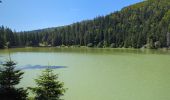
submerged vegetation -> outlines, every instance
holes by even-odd
[[[64,46],[64,45],[68,46],[75,45],[79,46],[100,47],[123,47],[130,48],[128,47],[137,48],[145,47],[148,48],[157,48],[166,47],[170,46],[169,39],[168,35],[170,31],[170,0],[147,0],[140,3],[135,4],[124,8],[120,11],[115,12],[105,16],[101,16],[96,18],[92,20],[88,20],[61,27],[51,28],[32,31],[22,32],[14,32],[8,28],[0,27],[0,48],[8,47],[29,46]]]

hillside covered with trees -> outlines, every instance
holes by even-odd
[[[170,0],[147,0],[142,2],[126,7],[119,11],[110,14],[105,16],[101,16],[93,19],[94,20],[87,20],[69,25],[60,27],[38,30],[26,32],[14,32],[8,28],[0,27],[0,48],[8,47],[29,46],[56,46],[65,45],[69,46],[74,45],[80,46],[101,47],[111,47],[140,48],[142,47],[153,48],[165,47],[170,46],[170,33],[169,35],[170,29]]]

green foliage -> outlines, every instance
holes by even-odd
[[[24,73],[19,70],[17,70],[16,71],[15,66],[17,64],[12,61],[8,61],[4,63],[0,68],[0,99],[3,100],[26,100],[27,96],[27,90],[25,90],[22,88],[15,88],[16,85],[18,85],[22,77],[22,76]]]
[[[36,95],[35,98],[35,100],[60,100],[60,97],[64,95],[65,89],[63,88],[64,84],[64,83],[57,80],[58,79],[58,75],[53,73],[51,69],[45,69],[47,70],[43,71],[42,75],[38,76],[40,77],[35,80],[37,85],[37,87],[33,88],[30,87],[29,89]]]
[[[94,45],[93,46],[106,47],[111,46],[112,43],[114,43],[114,47],[125,47],[140,48],[144,46],[144,45],[148,45],[149,48],[155,48],[154,43],[158,41],[160,42],[160,47],[167,47],[167,40],[166,35],[170,30],[170,0],[145,0],[145,1],[126,7],[119,11],[110,14],[105,16],[100,16],[92,20],[88,20],[61,27],[51,28],[26,32],[20,32],[16,34],[15,32],[12,33],[10,29],[4,29],[4,32],[0,31],[0,35],[4,34],[6,35],[0,36],[0,49],[1,48],[5,46],[4,41],[9,43],[9,47],[18,46],[39,46],[39,44],[42,44],[42,46],[59,46],[64,45],[68,46],[73,45],[87,46],[90,42]]]
[[[2,27],[4,26],[0,27],[0,48],[4,48],[5,47],[5,43],[4,32],[4,27]]]
[[[88,45],[87,43],[87,47],[93,47],[93,43],[89,43]]]
[[[116,47],[115,44],[116,43],[112,43],[110,46],[110,48],[115,48]]]
[[[102,42],[99,42],[97,45],[98,48],[103,48],[103,46]]]
[[[156,49],[161,47],[161,43],[158,41],[157,40],[154,44],[154,48],[156,48]]]

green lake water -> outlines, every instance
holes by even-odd
[[[59,75],[59,80],[64,82],[65,86],[68,90],[63,97],[66,100],[170,100],[170,51],[164,50],[144,50],[122,49],[101,49],[79,48],[20,48],[16,49],[10,49],[11,58],[18,63],[18,66],[33,65],[46,65],[67,66],[67,68],[60,68],[53,71]],[[25,73],[21,82],[19,86],[26,87],[31,86],[35,86],[34,79],[41,73],[42,69],[29,69],[27,70],[23,70]],[[2,61],[8,59],[8,50],[0,50],[0,60]]]

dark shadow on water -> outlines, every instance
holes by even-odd
[[[4,63],[0,61],[0,65],[2,65]]]
[[[67,68],[69,67],[65,66],[49,66],[35,65],[25,65],[27,66],[22,66],[16,69],[23,70],[36,69],[46,69],[47,68],[54,69]]]

